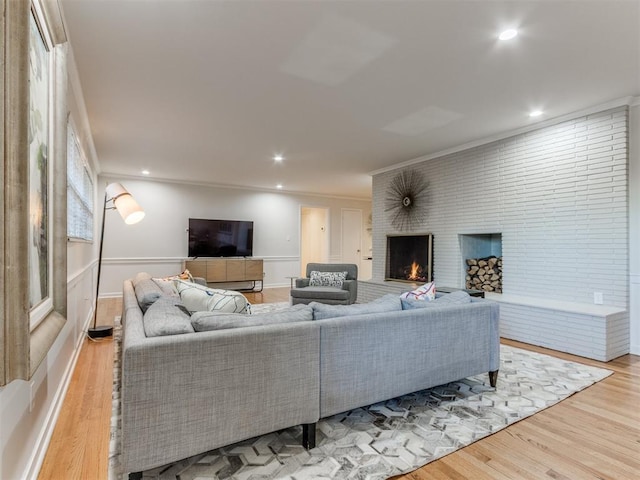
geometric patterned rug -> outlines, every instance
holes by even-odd
[[[380,480],[411,471],[457,450],[561,401],[610,375],[610,371],[508,346],[501,345],[501,365],[496,389],[489,387],[487,374],[478,375],[323,419],[317,423],[317,447],[307,452],[301,445],[302,427],[293,427],[197,455],[176,463],[144,472],[144,479],[199,480],[256,480],[271,479],[294,480],[355,479]],[[110,480],[125,479],[118,468],[119,394],[119,331],[115,328],[114,413],[112,420],[109,471]],[[266,305],[254,305],[253,311],[268,309]]]

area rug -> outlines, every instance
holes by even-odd
[[[501,366],[496,389],[490,388],[486,373],[322,419],[317,424],[317,447],[307,452],[301,445],[301,427],[293,427],[194,456],[179,462],[144,472],[144,479],[203,480],[250,480],[267,479],[298,480],[361,479],[380,480],[414,470],[532,415],[609,376],[613,372],[508,346],[501,345]],[[125,479],[119,468],[119,375],[120,321],[116,318],[115,341],[114,390],[109,469],[109,480]],[[285,307],[285,303],[253,306],[253,313],[275,310]]]

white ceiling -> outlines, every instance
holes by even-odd
[[[640,95],[640,2],[636,0],[574,1],[365,1],[257,0],[253,1],[61,0],[68,34],[76,62],[102,173],[138,177],[142,169],[150,169],[152,178],[273,189],[281,182],[285,190],[367,198],[372,193],[369,172],[532,124],[528,111],[541,108],[546,113],[534,121],[543,121],[628,96]],[[499,42],[496,34],[510,26],[518,27],[520,35],[510,42]],[[283,164],[275,164],[271,157],[277,152],[286,156]]]

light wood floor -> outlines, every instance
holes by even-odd
[[[615,372],[612,376],[550,408],[411,473],[395,478],[404,480],[461,479],[529,479],[580,480],[585,479],[640,480],[640,356],[626,355],[607,364],[516,342],[504,340],[503,343],[586,364],[607,368]],[[85,341],[38,479],[107,480],[113,356],[113,342],[110,338],[97,342]],[[247,295],[251,303],[268,303],[288,300],[288,288],[277,288]],[[100,300],[98,324],[109,324],[121,310],[121,301],[117,299]]]

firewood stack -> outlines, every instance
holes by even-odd
[[[502,292],[502,257],[491,256],[483,258],[466,260],[467,267],[466,284],[465,288],[500,293]]]

